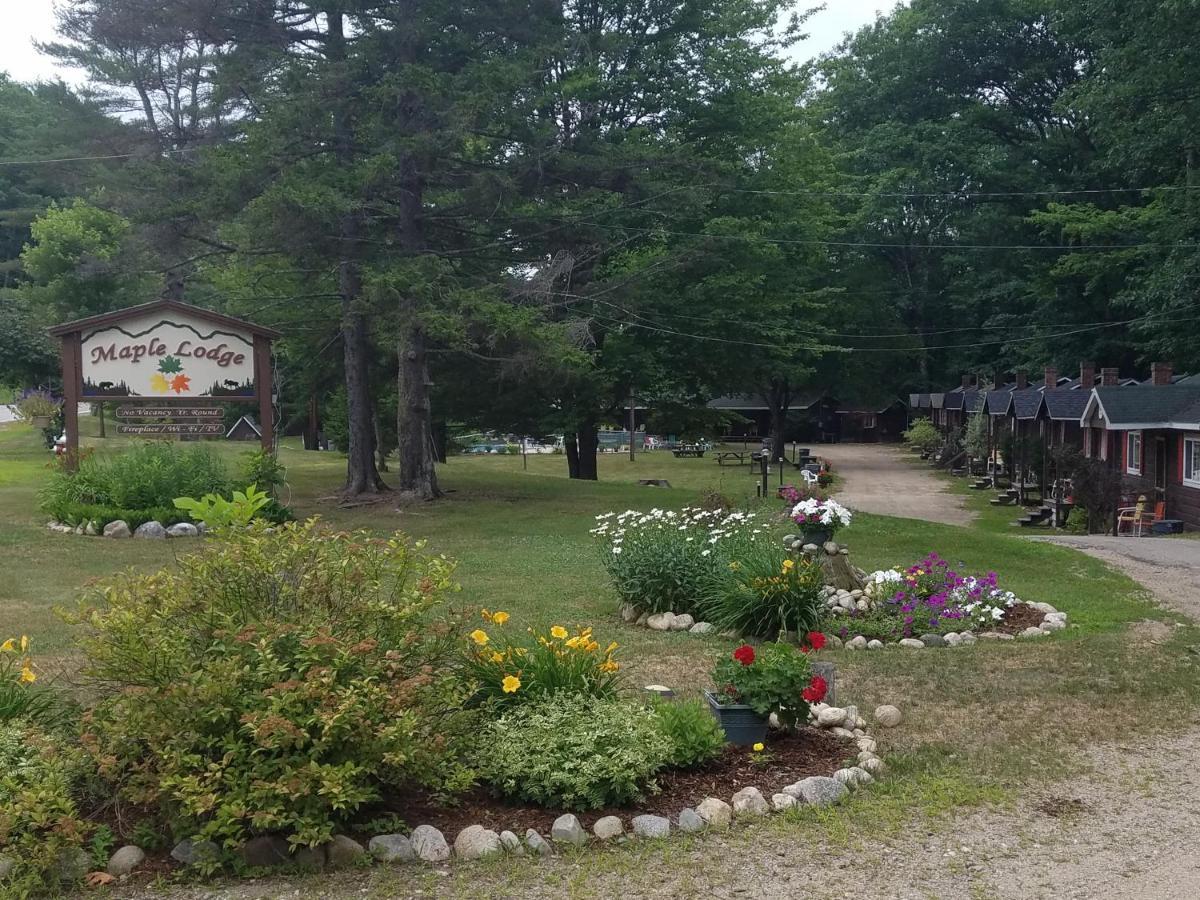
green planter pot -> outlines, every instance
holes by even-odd
[[[765,741],[768,727],[768,720],[754,712],[749,706],[742,704],[721,704],[712,692],[705,691],[705,697],[711,709],[718,720],[729,742],[738,746],[748,746]]]
[[[802,530],[804,542],[821,545],[832,540],[833,532],[831,528],[817,527]]]

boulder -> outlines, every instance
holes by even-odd
[[[670,631],[676,617],[670,612],[662,612],[648,617],[646,623],[650,629],[660,631]]]
[[[846,710],[838,707],[828,707],[821,710],[817,718],[817,724],[821,727],[832,727],[842,725],[846,719]]]
[[[847,649],[857,650],[866,649],[868,645],[868,640],[862,635],[858,635],[848,641],[847,641],[845,645]]]
[[[872,650],[878,650],[884,648],[883,642],[877,639],[873,639],[867,642],[867,649]]]
[[[142,524],[133,532],[133,537],[144,539],[164,539],[168,536],[165,527],[160,523],[156,521],[150,521]]]
[[[145,853],[141,848],[135,845],[126,845],[119,848],[110,858],[106,868],[107,874],[117,877],[127,876],[145,860]]]
[[[465,860],[474,860],[503,853],[503,845],[497,832],[487,829],[477,824],[469,826],[461,831],[456,838],[454,844],[454,850],[456,857]]]
[[[523,856],[525,852],[524,847],[518,837],[511,831],[505,830],[500,832],[499,836],[501,844],[506,851],[514,855]]]
[[[864,785],[872,783],[874,779],[865,769],[860,766],[855,766],[848,769],[849,773],[855,784]]]
[[[1037,626],[1029,626],[1023,630],[1020,634],[1021,637],[1036,637],[1045,636],[1048,632]]]
[[[290,847],[286,839],[278,836],[261,836],[250,839],[242,846],[242,857],[247,867],[254,868],[266,868],[279,866],[291,863]]]
[[[771,806],[777,812],[785,811],[797,805],[798,801],[796,797],[786,793],[775,793],[771,799]]]
[[[1027,605],[1038,611],[1039,611],[1045,614],[1057,612],[1056,608],[1050,604],[1042,602],[1027,602]]]
[[[90,536],[97,536],[100,532],[95,521],[89,520],[86,524],[84,530],[84,534]]]
[[[718,798],[709,797],[705,799],[696,807],[696,811],[699,816],[709,827],[718,828],[728,827],[732,823],[733,809],[729,804]]]
[[[633,835],[644,838],[666,838],[670,832],[670,822],[667,818],[655,815],[643,814],[634,817],[631,824]]]
[[[645,626],[647,623],[650,615],[648,612],[642,611],[638,617],[635,623],[638,626]]]
[[[291,866],[310,872],[318,872],[325,868],[327,860],[327,850],[328,844],[315,847],[301,846],[294,849],[291,858]]]
[[[703,831],[707,826],[706,822],[693,808],[685,808],[679,813],[678,820],[678,826],[681,831],[685,833],[693,833]]]
[[[443,862],[450,858],[451,851],[441,831],[430,825],[420,825],[411,832],[410,839],[415,855],[420,859],[427,862],[436,863]]]
[[[184,839],[175,845],[170,854],[171,858],[185,866],[189,866],[199,863],[216,861],[220,855],[220,849],[215,842],[208,840],[200,840]]]
[[[836,770],[833,774],[833,779],[838,782],[847,787],[852,787],[857,783],[857,779],[850,768],[846,767]]]
[[[977,639],[973,632],[965,631],[959,634],[961,645],[970,645],[976,643]]]
[[[712,623],[704,622],[698,622],[690,627],[689,632],[693,634],[708,634],[714,632],[716,629]]]
[[[919,636],[921,642],[927,647],[943,647],[947,645],[946,641],[941,635],[930,633]]]
[[[979,635],[979,639],[998,640],[1006,641],[1015,639],[1013,635],[994,631],[986,631],[988,632],[983,632]]]
[[[325,856],[327,864],[332,868],[341,868],[354,865],[366,854],[366,850],[360,843],[344,834],[335,834],[325,846]]]
[[[757,787],[746,787],[734,794],[732,800],[732,807],[736,816],[762,816],[770,813],[770,806],[760,791]]]
[[[616,816],[606,816],[597,820],[593,826],[593,832],[598,839],[603,840],[608,840],[619,837],[624,833],[624,827],[620,818]]]
[[[833,778],[821,776],[812,776],[804,779],[784,789],[784,792],[796,797],[806,804],[817,806],[824,806],[838,803],[847,793],[846,786]]]
[[[177,538],[198,537],[200,533],[198,528],[194,525],[190,523],[177,523],[167,528],[166,533],[168,537]]]
[[[902,722],[902,715],[899,709],[893,705],[881,705],[876,708],[874,712],[874,718],[879,725],[886,728],[896,727]]]
[[[535,829],[529,828],[525,834],[525,843],[534,853],[540,856],[551,856],[555,853],[550,843],[543,838]]]
[[[898,641],[899,646],[909,649],[922,649],[926,646],[921,640],[910,638],[905,638]]]
[[[874,739],[867,737],[861,737],[856,740],[856,744],[860,751],[873,753],[877,751],[877,743]]]
[[[1042,622],[1041,628],[1047,631],[1056,631],[1065,629],[1067,624],[1065,619],[1052,618],[1048,616]]]
[[[959,646],[962,642],[962,638],[958,633],[952,632],[942,636],[947,646]]]
[[[372,837],[368,843],[368,850],[373,858],[383,863],[396,863],[414,860],[416,856],[412,843],[407,836],[400,834],[385,834]]]
[[[91,866],[91,859],[88,853],[81,848],[75,847],[63,850],[59,855],[55,864],[55,873],[60,881],[64,883],[76,883],[82,880],[87,874]]]
[[[554,821],[551,830],[551,839],[557,843],[568,843],[576,845],[586,844],[588,838],[587,833],[584,829],[575,815],[567,813],[560,816]]]
[[[132,533],[127,522],[123,520],[116,520],[107,524],[103,530],[103,536],[110,538],[130,538]]]
[[[883,774],[886,770],[886,766],[883,760],[878,758],[862,761],[860,764],[862,768],[873,776],[877,777]]]
[[[829,555],[837,555],[840,549],[836,542],[828,541],[822,545],[822,549]]]
[[[695,623],[694,617],[689,614],[681,614],[674,616],[669,629],[675,631],[688,631]]]

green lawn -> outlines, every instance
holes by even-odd
[[[1148,617],[1175,623],[1176,618],[1153,607],[1130,579],[1073,550],[1004,534],[990,519],[968,529],[862,514],[842,536],[861,566],[907,565],[932,549],[955,563],[999,572],[1003,583],[1026,599],[1048,601],[1069,613],[1072,627],[1058,635],[1031,642],[980,643],[972,648],[920,652],[836,653],[840,699],[869,710],[882,701],[898,704],[908,724],[885,738],[894,776],[878,787],[872,806],[849,805],[836,814],[847,828],[897,827],[915,810],[939,811],[964,803],[1002,798],[1032,778],[1054,777],[1073,770],[1079,744],[1156,730],[1193,710],[1200,695],[1196,657],[1186,649],[1200,641],[1196,628],[1182,624],[1167,641],[1143,641],[1128,625]],[[342,509],[329,499],[343,476],[344,460],[336,454],[305,453],[288,442],[281,452],[297,514],[320,515],[339,526],[401,531],[428,539],[432,548],[460,560],[461,602],[509,611],[517,625],[594,625],[599,638],[619,640],[632,685],[663,682],[688,692],[702,688],[713,660],[731,642],[682,634],[665,635],[620,624],[589,530],[597,513],[634,507],[677,507],[695,502],[703,491],[714,490],[753,504],[755,479],[745,469],[719,468],[712,459],[678,460],[666,453],[601,457],[598,483],[571,482],[562,456],[521,457],[489,456],[455,458],[438,472],[449,498],[398,510],[392,502]],[[0,635],[29,632],[37,649],[71,667],[70,636],[52,609],[71,602],[87,580],[126,566],[160,566],[196,545],[182,541],[148,542],[50,535],[36,507],[36,489],[47,459],[27,427],[0,425],[0,544],[6,561]],[[637,486],[638,478],[667,478],[671,489]],[[233,456],[246,448],[224,447]]]

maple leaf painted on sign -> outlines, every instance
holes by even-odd
[[[162,374],[156,372],[150,376],[150,388],[153,393],[163,394],[169,392],[171,386],[166,377]]]
[[[170,384],[170,388],[177,394],[181,394],[190,389],[190,380],[188,376],[181,374],[174,376]]]
[[[163,373],[168,374],[180,373],[182,370],[182,362],[176,357],[169,355],[160,360],[158,370]]]

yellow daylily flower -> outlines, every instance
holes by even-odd
[[[605,651],[606,655],[610,654],[618,648],[618,643],[614,641],[608,645]]]
[[[755,742],[752,749],[756,752],[762,752],[764,749],[764,744],[761,742]]]
[[[489,639],[488,635],[480,629],[476,629],[468,636],[479,646],[483,646],[488,643]]]
[[[27,663],[22,669],[20,677],[20,680],[25,683],[33,683],[37,677],[36,675]]]
[[[20,642],[20,648],[22,653],[27,652],[29,647],[30,641],[27,635],[22,635]]]
[[[556,625],[551,627],[550,632],[551,636],[556,639],[565,639],[568,634],[567,630],[561,626]]]
[[[520,680],[518,677],[511,675],[506,675],[502,682],[502,691],[505,693],[514,693],[520,688],[521,684]]]
[[[489,622],[493,622],[493,614],[487,609],[485,608],[481,610],[481,616],[484,621]]]
[[[13,652],[15,649],[15,638],[9,638],[0,645],[0,652]]]
[[[492,616],[492,621],[498,625],[504,625],[510,617],[507,612],[497,611]]]
[[[493,651],[490,657],[491,661],[496,663],[500,662],[504,660],[504,654],[497,651]]]
[[[606,673],[610,673],[618,671],[620,666],[616,661],[611,660],[607,660],[599,666],[600,671]]]

